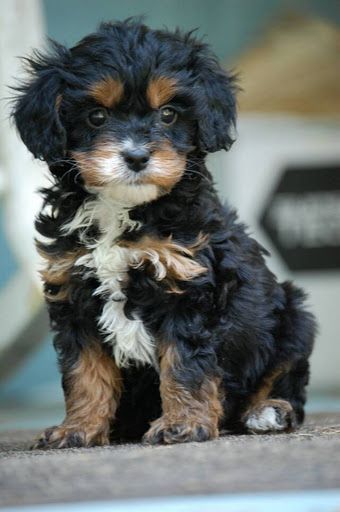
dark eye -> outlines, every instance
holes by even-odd
[[[103,125],[106,121],[108,117],[108,114],[106,110],[102,108],[98,109],[96,109],[89,112],[87,119],[88,124],[93,128],[97,128]]]
[[[164,106],[160,111],[160,116],[161,122],[165,125],[171,125],[175,123],[177,119],[178,115],[176,111],[172,108],[167,106]]]

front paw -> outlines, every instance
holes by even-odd
[[[169,444],[189,442],[193,441],[198,442],[206,441],[218,437],[218,431],[217,427],[205,421],[199,421],[195,419],[185,418],[187,419],[174,418],[170,418],[165,415],[152,422],[151,426],[144,436],[143,441],[148,444]]]
[[[65,425],[61,425],[48,428],[41,434],[31,448],[32,449],[54,449],[77,448],[108,444],[108,437],[104,433],[92,432],[90,430],[80,427],[72,427]]]

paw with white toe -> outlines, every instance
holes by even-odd
[[[281,432],[294,430],[296,427],[296,420],[294,411],[290,403],[284,400],[267,400],[257,404],[246,411],[243,417],[243,422],[248,432],[261,434],[271,432]]]

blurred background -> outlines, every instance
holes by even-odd
[[[197,34],[210,43],[225,67],[237,71],[242,89],[239,96],[239,117],[236,142],[229,153],[219,153],[209,157],[209,166],[214,175],[220,196],[235,206],[253,234],[273,254],[268,264],[281,280],[294,279],[308,291],[310,304],[318,318],[320,329],[312,362],[309,410],[340,410],[340,346],[338,322],[340,301],[340,2],[336,0],[176,0],[49,0],[2,0],[0,18],[0,259],[0,409],[0,428],[40,427],[57,423],[63,418],[63,404],[59,377],[37,272],[38,263],[33,244],[33,218],[41,202],[35,191],[49,179],[44,164],[33,161],[8,121],[8,86],[22,74],[17,56],[30,54],[32,48],[45,46],[47,36],[69,46],[96,28],[100,21],[144,14],[146,23],[154,27],[180,28],[190,30],[197,27]]]

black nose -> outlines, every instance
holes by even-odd
[[[144,148],[134,148],[123,151],[123,156],[128,168],[136,172],[142,171],[146,167],[150,157],[150,151]]]

